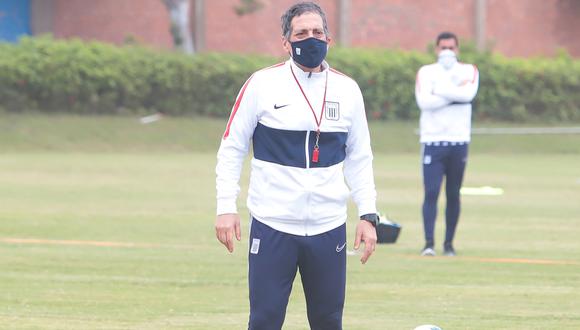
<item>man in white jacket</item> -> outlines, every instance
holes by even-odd
[[[288,61],[254,73],[243,86],[233,108],[219,149],[216,170],[217,206],[216,237],[232,253],[235,239],[241,240],[240,220],[236,203],[240,188],[238,184],[243,161],[252,143],[253,153],[247,205],[251,215],[249,247],[249,284],[250,312],[249,329],[281,329],[294,278],[299,269],[306,298],[308,319],[312,329],[342,329],[342,314],[345,296],[346,266],[346,236],[347,200],[350,196],[357,205],[360,220],[356,228],[354,248],[358,249],[361,242],[366,245],[360,261],[364,264],[375,249],[378,218],[376,208],[376,193],[373,176],[371,147],[362,94],[355,81],[333,69],[324,61],[330,40],[325,15],[319,6],[310,1],[293,5],[282,17],[282,45],[291,57]]]
[[[425,239],[425,245],[421,253],[425,256],[434,256],[434,230],[437,212],[437,202],[443,177],[446,177],[446,232],[443,247],[444,255],[456,256],[453,242],[460,212],[460,192],[466,164],[471,131],[471,122],[472,102],[477,93],[479,82],[479,74],[475,65],[458,62],[459,46],[457,37],[453,33],[443,32],[436,38],[436,51],[438,62],[421,67],[417,74],[415,91],[417,103],[421,111],[420,122],[420,141],[422,145],[423,178],[424,188],[424,200],[422,209]]]

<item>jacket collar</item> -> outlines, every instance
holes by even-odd
[[[299,68],[291,57],[287,62],[292,68],[294,73],[299,80],[302,81],[306,79],[325,79],[327,71],[330,69],[329,64],[325,61],[323,61],[321,65],[322,65],[323,69],[321,72],[307,72],[303,71],[300,67]]]

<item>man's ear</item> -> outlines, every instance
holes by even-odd
[[[292,54],[292,51],[290,42],[283,36],[281,37],[282,45],[284,49],[287,53]]]

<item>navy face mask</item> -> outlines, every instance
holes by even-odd
[[[308,68],[315,68],[321,65],[322,62],[326,56],[327,52],[328,46],[327,42],[313,37],[299,41],[291,42],[292,52],[292,57],[294,61]]]

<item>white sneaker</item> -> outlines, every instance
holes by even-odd
[[[429,247],[427,247],[423,249],[421,253],[421,256],[436,256],[436,253],[434,249]]]

